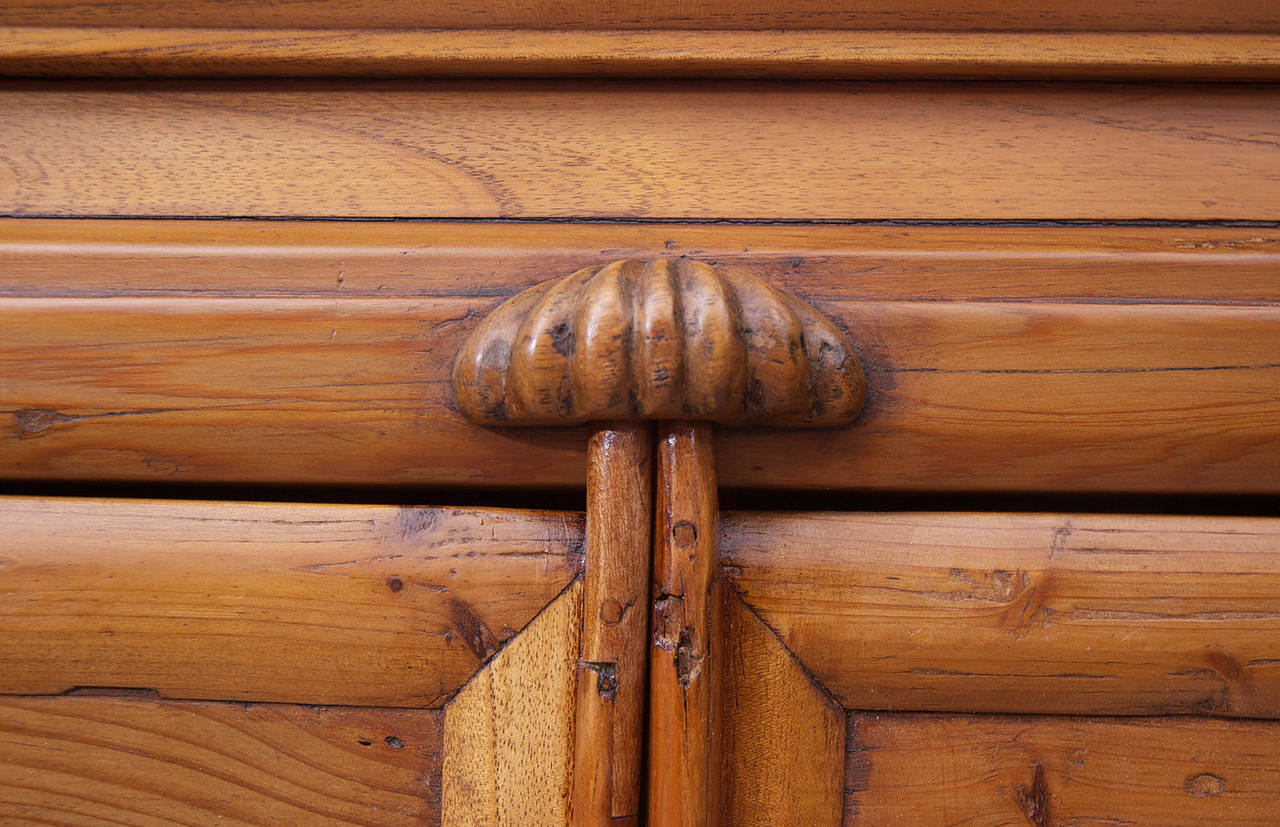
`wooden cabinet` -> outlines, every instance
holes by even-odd
[[[569,3],[507,4],[165,3],[8,3],[0,12],[0,809],[2,823],[549,824],[1273,824],[1280,820],[1280,509],[1280,18],[1268,2],[910,3],[621,2],[596,10]]]

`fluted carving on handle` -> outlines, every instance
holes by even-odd
[[[836,326],[811,306],[753,276],[686,259],[646,261],[627,260],[580,270],[566,277],[530,288],[498,307],[469,338],[455,363],[454,382],[459,410],[474,422],[498,425],[556,425],[608,419],[695,419],[735,425],[839,426],[853,420],[862,404],[866,382],[852,347]]]

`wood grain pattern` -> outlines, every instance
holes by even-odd
[[[723,636],[723,597],[717,553],[718,497],[714,466],[713,425],[705,422],[659,422],[656,468],[650,670],[647,813],[650,825],[712,825],[720,823],[718,810],[721,782],[720,724],[725,666],[713,659],[713,647]]]
[[[334,0],[195,0],[181,4],[152,0],[9,0],[0,9],[0,24],[37,26],[258,27],[468,28],[475,27],[574,29],[651,27],[721,29],[803,29],[1048,30],[1279,31],[1280,13],[1266,0],[1083,0],[1069,4],[1040,0],[1011,4],[990,0],[926,0],[905,4],[899,0],[799,0],[782,6],[766,0],[625,0],[588,7],[574,0],[543,0],[522,3],[452,0],[424,4],[413,0],[389,0],[365,7]]]
[[[550,825],[571,823],[571,812],[576,682],[582,611],[582,584],[577,580],[478,673],[447,705],[444,715],[442,825]]]
[[[625,819],[638,823],[642,809],[643,753],[648,685],[648,618],[653,500],[653,468],[654,438],[652,423],[612,421],[592,424],[588,448],[586,535],[581,644],[578,660],[573,796],[574,823],[602,824]]]
[[[1256,518],[1150,517],[951,513],[781,514],[729,513],[723,517],[722,560],[733,585],[795,655],[846,708],[1092,714],[1208,713],[1229,716],[1280,718],[1280,520]]]
[[[166,697],[407,706],[438,706],[580,571],[583,528],[579,514],[405,507],[17,498],[0,498],[0,616],[0,692],[57,693],[77,686],[146,688]]]
[[[0,475],[10,479],[110,479],[466,485],[584,485],[585,433],[581,430],[488,430],[471,425],[451,409],[451,361],[493,298],[404,298],[132,298],[7,299],[0,308]],[[819,300],[817,306],[840,325],[856,332],[869,383],[868,404],[853,427],[829,432],[726,431],[717,459],[725,485],[752,487],[917,490],[1018,490],[1258,493],[1280,492],[1279,308],[1272,306],[1001,302]]]
[[[1268,721],[1227,721],[1198,718],[1081,719],[872,714],[850,714],[846,825],[912,824],[924,827],[961,823],[1055,825],[1079,824],[1206,825],[1271,825],[1280,819],[1280,794],[1274,781],[1280,766],[1280,724]]]
[[[440,712],[421,710],[218,703],[108,697],[0,697],[0,805],[5,823],[77,825],[132,824],[286,823],[324,825],[416,825],[438,821],[441,731]]]
[[[466,77],[562,76],[903,79],[1125,79],[1266,81],[1280,79],[1279,37],[1269,34],[1154,32],[1059,32],[771,31],[646,30],[345,29],[177,28],[0,26],[0,71],[10,77],[297,77],[320,76],[398,77],[433,76]]]
[[[776,636],[735,594],[726,594],[725,636],[712,644],[716,663],[724,666],[722,729],[724,766],[719,811],[723,823],[737,825],[823,825],[840,823],[844,800],[845,712],[804,670]]]
[[[847,336],[811,306],[751,276],[682,258],[616,261],[598,269],[590,267],[528,289],[492,311],[467,339],[454,366],[453,379],[457,408],[471,421],[491,425],[560,425],[612,419],[687,419],[727,424],[796,427],[839,427],[852,421],[863,404],[866,380]]]
[[[838,83],[609,84],[586,82],[301,83],[256,81],[243,83],[66,83],[53,87],[14,82],[1,88],[0,214],[18,216],[233,216],[778,219],[1275,219],[1280,216],[1280,145],[1270,136],[1280,96],[1272,86],[899,85]]]

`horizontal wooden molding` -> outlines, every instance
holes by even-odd
[[[751,274],[812,301],[853,300],[1085,304],[1280,305],[1275,275],[1280,266],[1280,227],[1142,226],[615,223],[575,223],[129,220],[0,219],[0,296],[37,298],[148,297],[225,298],[462,298],[496,302],[562,273],[623,258],[691,256],[710,264]]]
[[[1255,518],[1153,517],[995,513],[724,513],[720,554],[726,575],[748,605],[775,630],[795,657],[848,709],[1087,714],[1199,714],[1267,718],[1280,717],[1280,520]]]
[[[789,30],[785,31],[421,29],[272,29],[0,26],[0,74],[21,77],[413,77],[417,76],[482,77],[560,76],[899,79],[1086,79],[1260,81],[1280,79],[1280,35],[1260,33],[1128,32],[986,32]]]
[[[303,82],[284,80],[9,83],[0,86],[1,215],[36,217],[266,217],[771,220],[919,219],[1280,220],[1280,146],[1267,138],[1280,104],[1280,88],[1269,85],[986,84],[809,82],[629,83],[578,81]]]
[[[720,481],[732,487],[902,491],[1076,491],[1264,494],[1280,491],[1275,362],[1277,242],[1273,230],[1255,228],[821,227],[536,225],[15,220],[0,223],[0,358],[6,380],[0,406],[0,475],[10,479],[582,487],[585,479],[584,432],[574,429],[499,433],[472,425],[450,408],[452,363],[467,334],[502,300],[554,274],[621,258],[685,253],[757,276],[810,302],[856,334],[872,392],[856,427],[812,434],[721,431],[717,447]]]
[[[339,0],[198,0],[176,4],[165,0],[8,0],[0,10],[0,22],[4,25],[259,28],[402,28],[629,29],[651,27],[667,29],[843,29],[952,30],[1271,31],[1280,31],[1280,14],[1269,0],[1085,0],[1069,3],[1041,0],[1012,3],[995,0],[797,0],[784,5],[768,0],[620,0],[606,4],[585,4],[571,0],[544,0],[534,3],[512,3],[505,0],[443,0],[427,4],[416,0],[388,0],[375,4],[353,4]]]
[[[0,564],[6,585],[0,603],[6,632],[0,636],[0,693],[58,693],[78,687],[118,687],[156,691],[161,697],[418,707],[439,706],[581,572],[582,517],[568,513],[402,507],[0,497]]]

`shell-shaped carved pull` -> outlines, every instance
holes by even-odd
[[[499,306],[468,339],[455,363],[454,380],[458,409],[471,420],[482,424],[555,425],[606,419],[697,419],[735,425],[837,426],[851,422],[864,402],[865,380],[851,345],[833,323],[814,308],[752,276],[731,271],[720,272],[701,262],[682,260],[628,261],[580,270],[564,278],[532,287]]]

